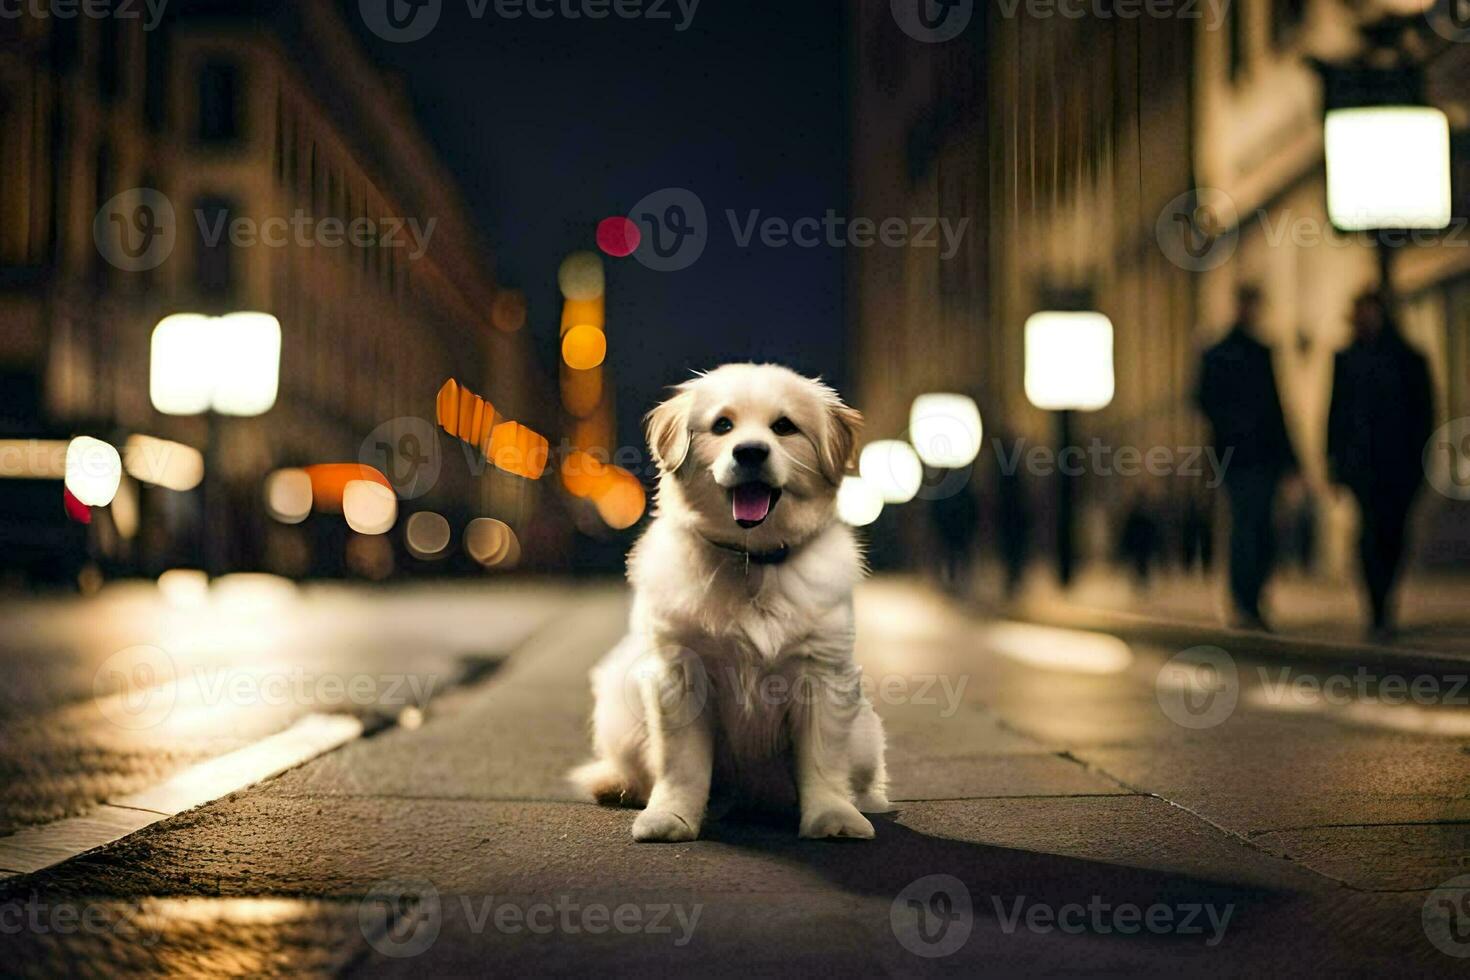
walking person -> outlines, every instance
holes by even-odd
[[[1404,559],[1408,516],[1424,479],[1422,452],[1433,430],[1433,397],[1426,359],[1405,342],[1383,296],[1371,291],[1358,296],[1352,311],[1353,341],[1335,359],[1332,397],[1328,422],[1328,457],[1332,478],[1353,493],[1361,512],[1360,562],[1371,609],[1373,634],[1381,639],[1390,637],[1395,626],[1392,605],[1394,589]]]
[[[1225,466],[1225,487],[1230,509],[1229,588],[1232,605],[1231,626],[1250,629],[1268,629],[1259,602],[1274,561],[1273,506],[1282,477],[1299,471],[1298,462],[1286,429],[1270,348],[1258,339],[1261,293],[1256,287],[1244,287],[1237,295],[1237,320],[1226,337],[1203,354],[1196,401],[1212,427],[1216,451]]]

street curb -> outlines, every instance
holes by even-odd
[[[1111,632],[1119,635],[1183,649],[1210,643],[1232,652],[1271,660],[1308,661],[1335,666],[1364,666],[1395,673],[1463,673],[1470,669],[1470,655],[1340,640],[1326,640],[1296,635],[1234,629],[1182,620],[1174,620],[1087,606],[1061,605],[1043,609],[1029,604],[1010,605],[971,601],[966,604],[986,616],[998,616],[1046,625]]]

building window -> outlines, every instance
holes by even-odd
[[[234,291],[236,259],[229,232],[229,226],[235,214],[234,202],[222,197],[205,197],[197,200],[193,209],[195,240],[195,284],[202,298],[223,303],[233,298]]]
[[[199,97],[198,136],[201,141],[215,143],[236,141],[240,136],[242,130],[240,96],[243,89],[240,83],[240,71],[234,63],[220,60],[207,62],[201,70],[199,80]]]

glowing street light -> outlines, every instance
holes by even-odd
[[[845,523],[854,527],[860,527],[872,524],[881,514],[884,504],[883,498],[878,490],[861,477],[845,476],[839,486],[836,503],[838,517]]]
[[[1428,106],[1401,105],[1334,109],[1327,111],[1324,127],[1329,215],[1334,227],[1346,231],[1370,231],[1382,229],[1441,230],[1452,221],[1450,126],[1445,112]]]
[[[68,444],[65,460],[65,487],[78,502],[89,507],[101,507],[109,505],[117,494],[122,474],[122,463],[118,451],[108,443],[91,437],[83,436],[74,439]]]
[[[1072,416],[1075,411],[1098,411],[1111,403],[1116,390],[1113,359],[1114,331],[1111,321],[1102,313],[1081,309],[1063,309],[1037,312],[1025,323],[1025,393],[1035,407],[1054,412],[1059,455],[1073,446]],[[1056,552],[1058,578],[1063,586],[1070,584],[1075,566],[1074,521],[1074,476],[1059,470],[1057,477],[1057,519]]]
[[[908,443],[897,440],[880,440],[869,444],[862,450],[859,460],[859,472],[863,481],[876,491],[884,503],[899,504],[911,501],[919,491],[923,478],[923,467],[915,451]]]
[[[168,415],[205,415],[208,425],[205,472],[204,511],[204,566],[209,574],[222,572],[221,537],[226,523],[218,513],[220,489],[209,485],[219,478],[215,457],[220,445],[217,429],[219,416],[255,417],[273,408],[278,394],[281,345],[281,324],[273,315],[259,312],[238,312],[217,318],[189,312],[165,317],[155,327],[151,341],[149,391],[154,409]]]
[[[218,318],[189,313],[165,317],[155,328],[151,344],[150,398],[155,409],[168,415],[196,415],[211,411],[230,416],[258,416],[270,410],[277,399],[282,328],[274,315],[242,311]]]
[[[970,465],[978,455],[982,444],[983,427],[980,412],[974,400],[964,395],[947,393],[931,393],[918,396],[911,406],[909,430],[909,438],[920,460],[926,465],[937,468],[959,469]]]
[[[1034,314],[1025,325],[1025,390],[1028,400],[1038,408],[1054,411],[1094,411],[1106,407],[1113,399],[1115,391],[1113,356],[1113,325],[1107,316],[1096,312],[1047,311]]]
[[[1346,232],[1373,232],[1376,239],[1382,291],[1392,298],[1394,246],[1407,243],[1407,233],[1447,229],[1453,210],[1449,122],[1445,113],[1428,105],[1425,73],[1409,41],[1416,28],[1416,16],[1391,14],[1363,26],[1363,52],[1349,63],[1313,62],[1323,80],[1324,152],[1327,175],[1327,208],[1333,227]]]

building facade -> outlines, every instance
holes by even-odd
[[[1433,30],[1434,5],[1426,0],[1385,0],[1360,5],[1330,0],[1234,0],[1226,30],[1196,32],[1194,156],[1213,246],[1202,253],[1198,269],[1202,342],[1218,336],[1229,325],[1233,292],[1240,283],[1258,283],[1265,293],[1264,326],[1273,345],[1288,423],[1317,505],[1322,557],[1326,569],[1347,576],[1355,560],[1355,505],[1329,488],[1325,452],[1326,419],[1331,393],[1333,355],[1350,341],[1349,313],[1353,297],[1379,281],[1379,263],[1371,237],[1333,232],[1327,212],[1322,83],[1311,61],[1349,61],[1363,50],[1362,25],[1386,14],[1415,15],[1408,44],[1416,61],[1426,66],[1429,102],[1446,111],[1458,133],[1454,155],[1455,221],[1444,235],[1420,237],[1396,254],[1393,265],[1401,323],[1411,344],[1430,360],[1440,421],[1470,415],[1470,235],[1464,224],[1470,209],[1470,158],[1462,133],[1470,119],[1470,49]],[[1420,556],[1428,564],[1464,563],[1470,555],[1464,506],[1433,491],[1425,493],[1418,509]]]
[[[1035,512],[1039,546],[1053,528],[1046,474],[1008,466],[1017,451],[1053,443],[1052,419],[1029,403],[1024,390],[1025,320],[1066,296],[1107,314],[1115,325],[1117,394],[1109,407],[1078,419],[1077,436],[1109,447],[1199,444],[1198,423],[1188,408],[1194,298],[1190,275],[1168,261],[1157,245],[1153,219],[1170,199],[1189,189],[1191,25],[1182,22],[1151,24],[1099,16],[1033,18],[1021,3],[1009,17],[1003,5],[977,4],[969,27],[953,40],[927,44],[898,29],[889,3],[867,2],[857,20],[853,209],[856,215],[936,216],[969,223],[963,245],[951,258],[911,249],[869,249],[854,253],[851,306],[860,396],[876,438],[903,434],[911,398],[925,391],[957,391],[975,396],[986,422],[985,442],[972,484],[989,495],[1009,468]],[[1107,480],[1087,472],[1081,496],[1096,530],[1098,515],[1140,492],[1169,498],[1177,510],[1196,488],[1184,481]],[[1094,529],[1092,548],[1106,548]]]
[[[1260,285],[1288,421],[1308,478],[1317,560],[1334,574],[1349,575],[1355,547],[1352,506],[1326,483],[1325,428],[1333,354],[1347,342],[1349,301],[1378,274],[1372,243],[1336,235],[1327,222],[1321,81],[1310,59],[1341,60],[1361,50],[1361,26],[1387,13],[1424,15],[1414,27],[1416,57],[1428,66],[1429,97],[1461,131],[1470,119],[1470,47],[1430,30],[1427,0],[1234,0],[1226,5],[1160,5],[1161,16],[1125,15],[1128,4],[976,4],[967,28],[948,40],[919,39],[899,23],[891,4],[870,0],[855,15],[853,210],[856,216],[917,215],[972,219],[972,233],[952,259],[907,248],[854,250],[850,291],[855,376],[878,439],[903,434],[909,401],[923,391],[954,390],[975,395],[986,419],[986,443],[972,481],[983,495],[994,491],[1007,452],[1054,441],[1050,421],[1025,396],[1024,324],[1031,313],[1079,300],[1114,323],[1116,393],[1110,406],[1077,418],[1077,444],[1109,452],[1167,450],[1175,467],[1125,477],[1116,464],[1088,462],[1079,480],[1084,548],[1095,559],[1112,553],[1125,513],[1140,505],[1161,518],[1168,553],[1189,553],[1215,503],[1210,471],[1184,473],[1183,461],[1208,438],[1192,400],[1198,356],[1230,326],[1237,287]],[[1396,256],[1396,287],[1407,334],[1433,363],[1442,420],[1467,415],[1470,236],[1456,229]],[[1463,506],[1429,491],[1421,507],[1421,555],[1426,561],[1467,560]],[[1035,546],[1044,546],[1051,529],[1049,474],[1031,473],[1023,461],[1017,473],[1037,520]],[[1456,137],[1456,215],[1468,214],[1465,140]]]
[[[34,389],[34,416],[48,427],[151,434],[203,448],[208,434],[204,419],[155,413],[149,400],[149,347],[153,326],[168,313],[256,310],[275,314],[282,326],[279,395],[274,409],[260,418],[220,420],[212,456],[238,510],[257,512],[263,475],[280,466],[370,459],[369,436],[396,418],[434,419],[434,394],[449,376],[483,392],[503,415],[544,429],[554,404],[554,385],[539,383],[525,335],[491,326],[497,287],[491,255],[478,243],[453,181],[420,133],[403,93],[370,61],[328,0],[244,3],[199,1],[170,3],[160,23],[115,16],[0,20],[0,136],[7,173],[0,189],[0,352],[6,374]],[[429,492],[401,508],[434,507],[464,519],[490,515],[516,524],[530,519],[538,497],[534,485],[480,465],[442,438],[433,447],[440,473]],[[237,557],[248,565],[261,557],[246,546]],[[404,425],[389,428],[393,445]],[[403,465],[385,455],[380,467]]]

